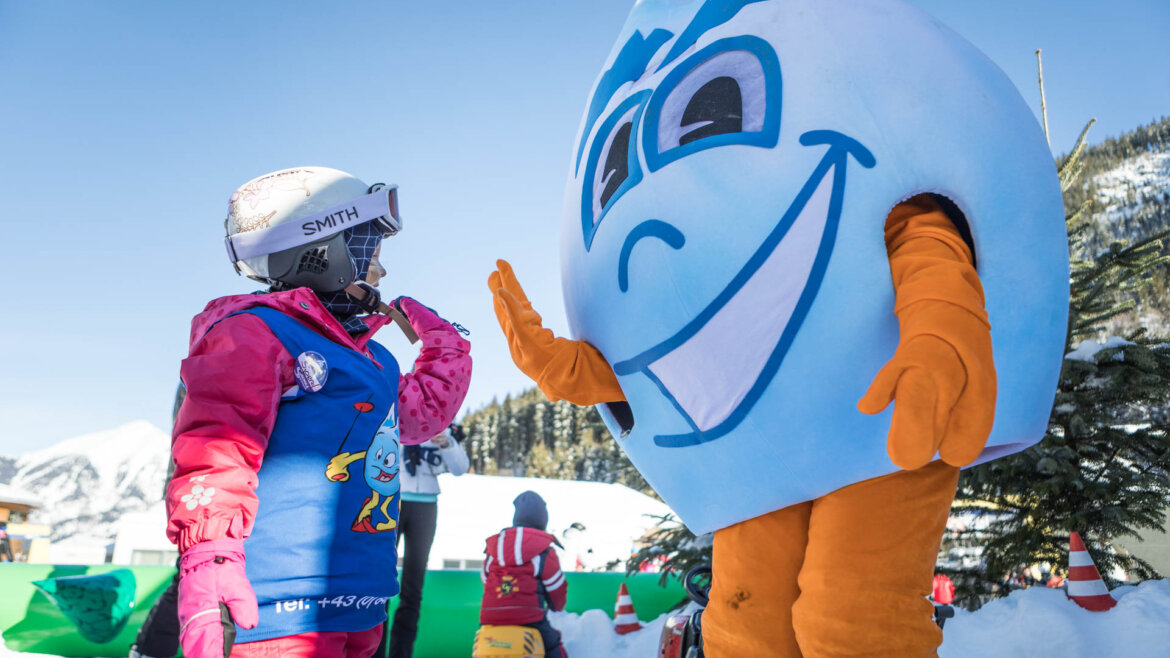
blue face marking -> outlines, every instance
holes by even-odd
[[[648,220],[636,226],[627,236],[620,253],[618,274],[620,291],[625,292],[629,289],[628,274],[629,262],[635,245],[644,238],[658,238],[676,251],[685,245],[685,237],[679,229],[668,223],[658,220]]]
[[[582,138],[576,158],[578,168],[589,135],[595,122],[619,88],[624,84],[635,81],[643,75],[651,58],[673,35],[668,30],[654,29],[647,38],[636,31],[623,46],[610,69],[603,73],[592,98],[583,129]]]
[[[766,41],[749,35],[714,41],[672,69],[654,90],[642,90],[625,99],[601,124],[594,137],[582,178],[584,189],[581,198],[582,227],[586,250],[590,249],[596,233],[606,213],[624,194],[644,180],[636,146],[640,134],[649,171],[657,170],[678,159],[711,148],[736,144],[773,148],[779,137],[782,91],[780,65],[774,50]],[[710,100],[725,100],[728,95],[734,107],[713,106]],[[663,125],[665,112],[675,123]],[[720,94],[730,89],[734,94]]]
[[[636,152],[635,126],[639,124],[643,108],[650,95],[649,90],[632,96],[619,105],[601,125],[593,145],[583,177],[589,193],[582,195],[582,225],[587,251],[591,245],[593,237],[605,214],[623,194],[641,181],[642,175]]]
[[[366,484],[374,491],[384,496],[392,496],[400,490],[399,474],[399,433],[396,416],[392,419],[388,418],[378,430],[366,451],[363,473]]]
[[[764,40],[751,36],[740,36],[713,42],[678,65],[662,80],[647,106],[642,133],[643,148],[649,171],[653,172],[674,161],[706,149],[735,144],[743,144],[766,148],[775,148],[779,138],[782,98],[782,79],[779,61],[773,48]],[[695,97],[704,91],[703,87],[693,91],[693,84],[680,88],[681,83],[696,76],[708,86],[721,83],[732,88],[714,92],[739,92],[740,129],[714,133],[711,119],[695,117],[691,123],[667,127],[660,125],[667,105],[695,101]],[[758,74],[759,80],[753,87],[751,81],[719,76],[721,60],[732,60],[725,65],[742,67]],[[752,112],[744,107],[753,102],[763,104],[763,108]],[[706,67],[713,72],[704,72],[700,67]],[[683,121],[690,119],[684,111]]]
[[[680,35],[660,66],[659,70],[664,68],[709,31],[731,20],[744,6],[765,0],[709,0],[698,11],[688,26]]]

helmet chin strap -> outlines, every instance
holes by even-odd
[[[362,309],[370,313],[378,313],[389,316],[398,326],[410,343],[416,343],[419,339],[417,332],[412,328],[405,315],[397,305],[391,306],[381,301],[380,294],[378,290],[368,283],[360,281],[355,281],[346,286],[344,290],[349,296],[355,300]]]

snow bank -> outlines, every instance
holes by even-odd
[[[549,615],[551,623],[562,633],[562,641],[570,658],[644,658],[656,656],[659,638],[669,612],[652,621],[643,622],[644,629],[623,636],[614,633],[612,620],[603,610],[590,610],[581,614],[554,612]]]
[[[956,617],[945,624],[944,642],[939,652],[940,658],[1038,658],[1047,657],[1072,658],[1160,658],[1170,655],[1170,580],[1145,582],[1135,587],[1122,587],[1112,592],[1120,601],[1111,611],[1090,613],[1068,600],[1063,590],[1034,587],[1014,592],[1006,598],[989,603],[973,614],[958,610]]]

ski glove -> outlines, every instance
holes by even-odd
[[[220,539],[196,544],[185,551],[180,558],[179,568],[178,612],[180,627],[180,642],[186,658],[226,658],[230,655],[236,624],[245,629],[254,628],[258,622],[257,600],[245,573],[245,556],[242,541],[235,539]]]
[[[399,385],[400,435],[402,446],[423,443],[442,431],[452,422],[467,393],[472,372],[471,345],[462,335],[461,328],[440,317],[431,309],[409,297],[399,297],[392,303],[401,311],[420,338],[420,350],[410,371],[402,374]]]
[[[993,425],[997,387],[990,332],[981,284],[973,264],[971,252],[949,219],[928,195],[916,196],[893,209],[886,223],[886,239],[896,296],[894,309],[899,321],[900,341],[892,359],[881,369],[857,407],[864,413],[875,414],[896,402],[886,448],[893,463],[906,471],[920,468],[938,456],[949,465],[961,467],[971,463],[981,453]]]
[[[490,274],[488,284],[492,292],[496,316],[507,339],[512,357],[518,368],[533,380],[550,401],[564,400],[583,406],[612,402],[624,401],[625,397],[610,365],[596,348],[583,341],[556,337],[551,331],[543,327],[541,317],[533,308],[512,270],[511,266],[504,260],[497,260],[497,270]]]
[[[401,311],[406,317],[411,326],[420,336],[429,331],[437,329],[446,330],[452,330],[454,325],[439,316],[434,310],[407,296],[400,296],[393,301],[393,306]]]

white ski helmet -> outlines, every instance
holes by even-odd
[[[397,185],[376,184],[369,186],[350,174],[328,167],[299,167],[268,173],[245,183],[232,194],[225,223],[227,252],[238,273],[270,285],[305,286],[322,293],[341,291],[358,277],[356,262],[347,248],[343,232],[352,226],[372,221],[386,237],[396,234],[401,228],[397,197]]]

